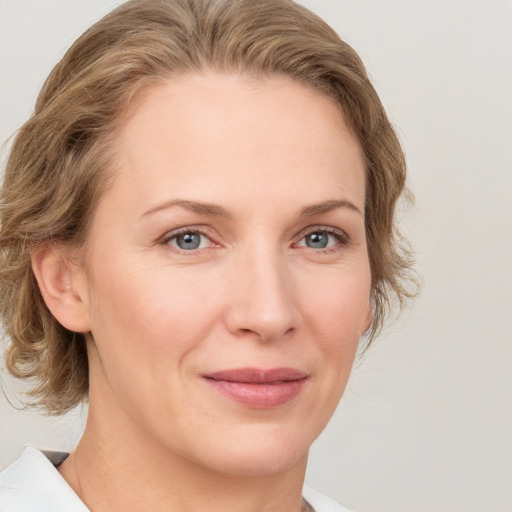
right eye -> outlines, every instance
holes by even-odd
[[[193,251],[203,249],[214,244],[205,234],[198,231],[188,230],[171,235],[164,240],[164,244],[170,245],[182,251]]]

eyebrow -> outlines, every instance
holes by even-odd
[[[324,202],[305,207],[301,211],[301,216],[312,216],[327,213],[335,209],[340,208],[347,208],[358,213],[362,216],[363,214],[361,210],[353,203],[347,200],[329,200]]]
[[[228,212],[223,207],[211,203],[207,203],[187,200],[181,200],[173,200],[162,203],[151,208],[142,214],[141,218],[155,213],[175,206],[178,206],[199,214],[213,216],[229,217]]]
[[[230,214],[221,206],[211,203],[177,199],[162,203],[151,208],[142,214],[141,218],[175,206],[178,206],[189,210],[195,213],[203,215],[223,217],[230,217]],[[313,216],[326,213],[338,208],[347,208],[362,215],[361,210],[353,203],[347,200],[330,200],[304,207],[300,212],[300,216]]]

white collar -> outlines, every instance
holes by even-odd
[[[64,461],[65,455],[59,452],[48,452],[44,453],[28,445],[17,460],[0,474],[0,511],[5,512],[90,512],[80,499],[60,474],[54,464]]]

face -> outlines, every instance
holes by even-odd
[[[123,128],[117,146],[117,179],[101,198],[93,219],[87,256],[86,301],[90,331],[91,409],[108,410],[120,433],[136,432],[145,440],[204,468],[238,474],[279,472],[298,463],[329,420],[345,388],[359,339],[370,323],[370,274],[364,225],[364,167],[360,149],[344,123],[334,103],[313,90],[283,77],[256,81],[242,76],[207,73],[175,79],[150,91]]]

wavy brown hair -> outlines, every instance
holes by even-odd
[[[60,325],[46,307],[31,269],[31,254],[40,243],[58,243],[84,248],[92,212],[113,173],[110,160],[118,128],[146,89],[176,75],[212,69],[222,72],[236,72],[258,77],[284,75],[309,86],[335,100],[361,146],[366,162],[366,231],[372,276],[371,296],[374,315],[367,337],[370,342],[380,330],[392,302],[402,303],[412,295],[410,273],[411,257],[396,228],[395,205],[405,186],[406,166],[401,146],[359,57],[325,22],[303,7],[289,0],[132,0],[117,8],[86,31],[73,45],[49,75],[38,97],[33,116],[21,127],[13,142],[0,195],[0,311],[10,344],[6,354],[7,368],[16,377],[34,379],[31,404],[41,405],[50,413],[59,414],[67,411],[86,397],[88,390],[88,364],[84,334],[71,332]]]

